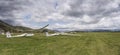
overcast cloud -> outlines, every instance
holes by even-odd
[[[120,1],[118,0],[0,0],[0,19],[4,21],[13,25],[20,25],[29,27],[34,28],[39,28],[47,24],[50,24],[49,29],[65,29],[70,30],[87,29],[119,29],[120,27]]]

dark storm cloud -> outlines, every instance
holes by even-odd
[[[16,22],[14,20],[10,19],[7,19],[3,20],[3,21],[9,24],[14,24]]]
[[[65,14],[65,15],[73,17],[79,17],[79,18],[83,16],[85,14],[83,12],[79,12],[77,11],[73,10],[71,11],[67,11]]]
[[[29,0],[23,1],[25,0],[0,0],[0,19],[10,24],[15,25],[16,25],[16,20],[17,18],[15,16],[14,11],[22,11],[23,9],[22,5],[23,6],[24,5],[28,5],[28,3],[24,3],[28,1]]]

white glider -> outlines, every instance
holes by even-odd
[[[61,35],[57,33],[51,34],[50,35],[47,31],[46,34],[47,38],[48,36],[52,36]]]
[[[48,36],[52,36],[63,35],[72,35],[74,34],[63,33],[64,32],[59,33],[49,34],[47,31],[46,34],[47,38]]]
[[[7,38],[16,37],[29,37],[34,36],[34,34],[30,34],[26,33],[19,35],[13,36],[12,37],[10,32],[7,32],[6,35]]]

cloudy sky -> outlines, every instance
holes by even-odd
[[[36,28],[40,28],[48,24],[51,24],[46,28],[52,29],[56,29],[71,30],[88,29],[120,29],[120,0],[0,0],[0,19],[10,24],[15,25],[19,25],[29,27],[36,29]]]

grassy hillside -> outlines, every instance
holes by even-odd
[[[4,30],[5,31],[14,31],[14,30],[13,26],[6,23],[0,20],[0,28]]]
[[[18,32],[32,32],[34,30],[31,28],[20,26],[14,26],[14,27],[17,31]]]
[[[33,37],[28,37],[16,38],[12,38],[8,39],[3,36],[0,36],[0,55],[120,55],[120,32],[112,32],[114,33],[106,32],[90,32],[88,33],[78,33],[73,36],[59,36],[49,37],[45,37],[44,34],[40,33],[42,34],[37,34]]]
[[[29,30],[33,30],[31,28],[20,26],[14,26],[4,22],[5,21],[0,20],[0,29],[3,29],[6,33],[6,31],[15,32],[25,32]]]

